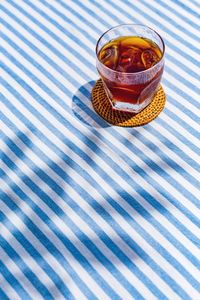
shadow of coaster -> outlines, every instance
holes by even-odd
[[[111,104],[105,92],[103,87],[102,80],[98,79],[92,91],[92,102],[94,110],[104,119],[109,123],[113,125],[125,127],[134,127],[144,125],[152,121],[158,116],[165,106],[166,98],[163,88],[160,86],[151,103],[140,112],[137,114],[135,114],[114,109],[113,109]]]

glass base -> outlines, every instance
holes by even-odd
[[[135,114],[138,113],[151,103],[152,100],[154,95],[146,99],[143,103],[139,104],[134,104],[126,102],[122,102],[116,101],[109,99],[112,105],[113,109],[124,111],[135,113]]]
[[[154,95],[152,95],[144,100],[143,102],[138,104],[136,102],[135,104],[128,102],[115,101],[115,100],[112,96],[112,95],[107,87],[103,81],[102,80],[104,88],[104,89],[106,93],[110,103],[111,103],[113,109],[122,111],[129,112],[136,114],[143,110],[144,108],[150,104],[153,99],[153,98],[156,93],[158,89],[158,86],[157,88],[153,94]],[[139,100],[138,101],[139,103]]]

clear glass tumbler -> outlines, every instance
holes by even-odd
[[[164,67],[164,61],[165,47],[164,42],[160,35],[152,29],[144,25],[128,24],[124,24],[112,28],[104,33],[99,39],[96,46],[96,53],[97,69],[101,77],[107,95],[114,109],[117,109],[137,113],[146,107],[152,100],[158,88],[162,75]],[[155,43],[160,49],[162,53],[161,60],[147,70],[131,73],[116,71],[106,66],[99,60],[98,56],[99,52],[104,45],[112,40],[124,36],[135,36],[147,38]]]

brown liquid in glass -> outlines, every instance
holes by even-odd
[[[112,40],[104,45],[99,52],[98,55],[99,60],[107,67],[115,71],[122,73],[135,73],[147,70],[156,64],[161,60],[162,56],[162,52],[158,46],[158,45],[149,39],[136,36],[124,36],[116,39]],[[145,99],[155,91],[160,81],[163,70],[162,67],[155,75],[151,80],[141,84],[122,84],[112,81],[112,78],[105,78],[102,73],[101,75],[104,81],[111,94],[114,101],[126,102],[133,103],[141,104]]]

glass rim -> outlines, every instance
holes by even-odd
[[[131,76],[136,75],[143,73],[145,73],[151,70],[152,70],[158,66],[164,60],[165,50],[165,44],[163,39],[160,34],[155,31],[155,30],[150,27],[143,24],[125,23],[123,24],[122,24],[112,27],[103,33],[98,40],[96,44],[96,57],[99,63],[106,69],[114,73],[119,74],[125,74],[128,76],[133,75]],[[127,72],[117,71],[110,68],[106,66],[100,61],[98,57],[98,53],[97,51],[100,41],[103,37],[105,35],[110,31],[119,27],[123,27],[121,26],[135,26],[144,27],[149,29],[155,33],[160,39],[163,46],[162,56],[159,62],[153,66],[148,69],[142,71],[136,72]]]

